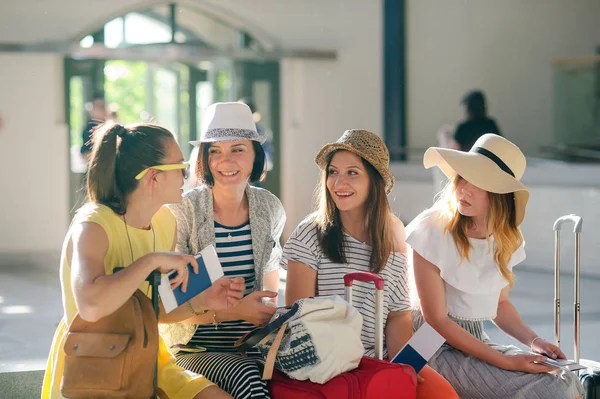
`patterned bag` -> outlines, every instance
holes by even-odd
[[[273,366],[293,379],[310,381],[323,384],[338,375],[357,367],[364,353],[364,349],[361,339],[362,318],[359,312],[340,297],[336,295],[297,300],[290,308],[282,308],[277,311],[267,326],[250,332],[236,344],[239,351],[245,352],[256,345],[266,359],[263,379],[271,379]]]

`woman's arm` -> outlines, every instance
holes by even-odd
[[[108,236],[102,227],[95,223],[82,223],[73,225],[71,238],[67,254],[70,248],[71,281],[76,305],[81,317],[87,321],[94,322],[112,313],[122,306],[133,294],[147,277],[156,267],[148,255],[142,257],[118,273],[109,275],[105,275],[104,259],[108,251],[109,243]]]
[[[412,335],[412,315],[411,310],[406,310],[402,311],[390,311],[388,315],[385,327],[386,346],[388,350],[388,356],[390,359],[402,348]],[[406,237],[405,228],[401,220],[396,216],[392,214],[392,230],[394,238],[394,252],[400,252],[406,254]],[[397,300],[406,300],[407,307],[410,302],[409,293],[399,289],[396,293],[398,295]],[[408,280],[398,282],[399,287],[404,286],[408,287]],[[408,270],[402,270],[402,275],[408,278]]]
[[[292,305],[296,300],[316,296],[317,271],[306,265],[298,262],[289,260],[288,263],[285,300],[287,306]]]
[[[460,350],[498,367],[505,368],[509,367],[506,357],[474,337],[448,317],[445,296],[444,284],[437,267],[425,259],[418,253],[413,250],[414,273],[417,291],[424,319],[428,323],[446,339],[447,343]]]
[[[397,216],[393,215],[391,216],[392,226],[392,231],[394,239],[394,252],[400,252],[406,254],[407,247],[406,244],[406,237],[405,228],[403,223]]]
[[[537,337],[537,334],[526,325],[510,301],[508,293],[510,288],[507,286],[502,290],[498,304],[497,315],[494,322],[499,328],[509,335],[513,337],[528,347],[530,347],[532,340]]]
[[[264,290],[276,293],[278,293],[279,287],[280,278],[279,273],[279,268],[278,268],[267,273],[263,275],[263,284]],[[269,301],[269,306],[277,307],[277,297],[276,297]]]
[[[530,328],[526,325],[509,299],[509,287],[505,287],[501,293],[498,305],[497,314],[494,322],[500,329],[520,342],[535,352],[547,355],[553,358],[566,358],[565,354],[557,347],[541,338]]]
[[[412,315],[410,310],[404,311],[393,311],[389,312],[385,328],[386,345],[388,352],[388,359],[391,359],[406,343],[412,335]]]

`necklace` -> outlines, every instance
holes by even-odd
[[[220,214],[220,211],[214,209],[214,202],[213,203],[213,212],[214,214],[213,219],[219,223],[223,225],[225,226],[225,223],[221,223],[220,222],[224,221]],[[227,241],[231,241],[234,237],[231,234],[231,232],[229,232],[226,238]],[[237,212],[235,212],[239,214],[239,210],[244,208],[245,203],[243,200],[242,202],[239,206]],[[245,209],[244,212],[246,211]],[[236,217],[237,219],[237,214]],[[214,197],[213,200],[214,201]]]
[[[129,245],[131,258],[131,263],[135,262],[134,261],[134,257],[133,250],[130,238],[128,231],[128,228],[126,220],[125,215],[122,215],[125,226],[126,233]],[[156,252],[156,247],[155,234],[153,226],[151,221],[150,226],[153,237],[153,251],[151,252]]]

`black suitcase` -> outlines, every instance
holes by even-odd
[[[600,399],[600,363],[595,362],[590,360],[580,359],[580,238],[583,220],[581,217],[572,214],[558,218],[554,224],[553,229],[555,232],[555,266],[554,273],[555,281],[554,316],[555,344],[560,347],[560,234],[561,226],[567,222],[574,222],[575,248],[574,271],[574,292],[575,296],[574,301],[574,360],[589,368],[579,372],[579,377],[584,389],[584,399]]]
[[[600,375],[597,371],[594,373],[584,373],[580,375],[580,379],[585,391],[584,399],[600,399]]]

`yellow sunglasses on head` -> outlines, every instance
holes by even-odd
[[[147,173],[151,169],[159,170],[162,171],[177,170],[177,169],[181,170],[185,180],[187,179],[189,174],[189,164],[184,162],[184,163],[171,164],[167,164],[151,166],[143,170],[137,175],[135,177],[136,180],[141,180]]]

